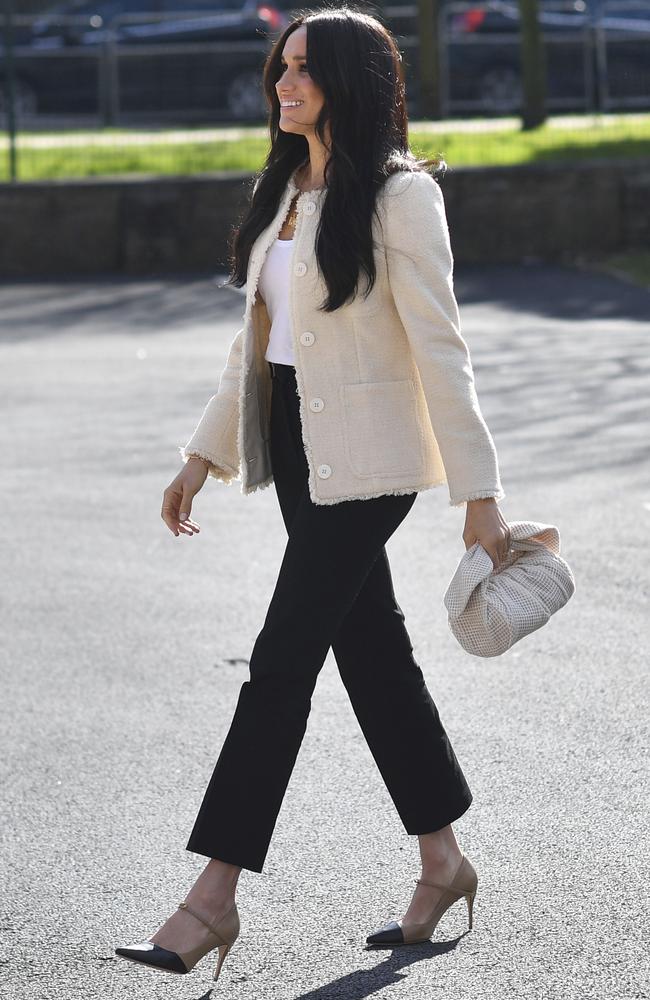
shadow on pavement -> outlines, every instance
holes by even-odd
[[[458,265],[455,274],[455,287],[460,306],[485,302],[499,303],[509,309],[530,312],[567,321],[617,318],[650,322],[650,291],[611,276],[574,267],[538,264],[516,266],[498,265]]]
[[[418,945],[400,946],[390,949],[367,947],[367,951],[391,952],[384,961],[370,969],[357,970],[298,996],[293,1000],[341,1000],[365,1000],[387,987],[401,982],[406,978],[400,975],[400,971],[419,962],[427,961],[454,951],[465,934],[452,940],[438,943],[428,941]]]
[[[85,326],[90,336],[118,327],[121,334],[130,328],[135,333],[190,327],[213,319],[226,320],[243,315],[244,303],[242,291],[231,287],[221,288],[226,279],[225,274],[203,276],[125,277],[93,277],[65,281],[15,282],[0,288],[0,302],[2,306],[2,321],[0,325],[0,342],[22,341],[64,335]]]

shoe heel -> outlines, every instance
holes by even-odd
[[[476,890],[473,891],[475,892],[467,893],[466,896],[468,911],[468,915],[469,929],[472,929],[473,925],[473,909],[474,899],[476,894]]]
[[[218,978],[220,973],[221,967],[232,945],[227,943],[218,946],[219,955],[215,971],[213,977],[213,979],[215,982]]]

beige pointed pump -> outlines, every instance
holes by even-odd
[[[186,911],[203,924],[210,932],[211,938],[205,943],[187,952],[179,953],[164,948],[149,941],[115,949],[116,956],[145,965],[156,970],[178,974],[188,974],[200,960],[217,946],[219,955],[213,979],[217,980],[225,958],[237,937],[240,929],[240,922],[236,902],[215,924],[210,924],[186,902],[181,902],[178,908]]]
[[[455,902],[462,898],[467,900],[469,929],[473,928],[473,905],[478,883],[477,873],[468,858],[463,853],[461,861],[451,882],[447,885],[422,879],[416,879],[416,884],[423,884],[442,889],[443,892],[427,920],[416,924],[405,924],[401,921],[390,921],[377,931],[369,935],[366,940],[366,944],[389,946],[420,943],[429,939],[433,933],[436,926],[446,910]]]

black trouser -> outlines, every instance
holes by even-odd
[[[307,487],[308,467],[302,440],[295,370],[292,366],[272,364],[271,453],[275,487],[289,538],[263,626],[255,641],[250,660],[250,678],[242,684],[235,712],[186,849],[260,873],[307,724],[313,690],[330,645],[360,726],[407,833],[414,834],[437,831],[466,812],[473,798],[414,655],[402,611],[395,598],[385,544],[412,507],[417,492],[318,506],[311,501]]]

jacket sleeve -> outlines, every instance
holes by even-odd
[[[467,500],[493,496],[498,500],[506,496],[501,484],[495,445],[480,409],[468,347],[460,332],[459,312],[453,288],[453,260],[443,198],[439,185],[430,174],[423,172],[400,172],[387,180],[382,220],[388,277],[394,302],[409,341],[422,382],[432,426],[445,469],[451,506],[462,506]]]
[[[230,345],[226,365],[221,374],[217,391],[208,401],[199,422],[187,444],[179,449],[184,462],[193,454],[209,461],[208,474],[229,484],[240,473],[240,460],[238,444],[239,410],[239,384],[243,335],[243,328],[238,331]]]

